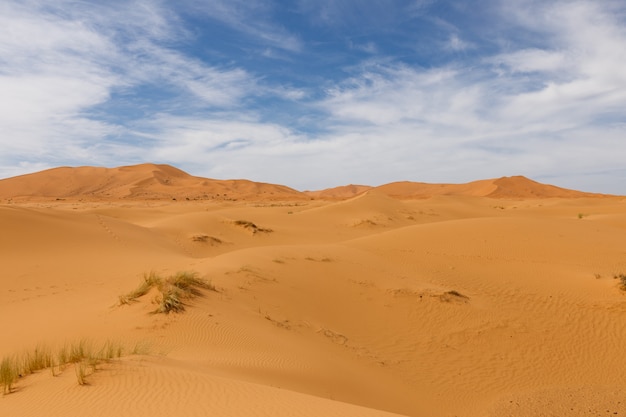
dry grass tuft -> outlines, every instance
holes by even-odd
[[[235,225],[240,226],[251,231],[253,235],[259,232],[264,233],[269,233],[273,232],[273,230],[268,228],[262,228],[251,222],[246,220],[236,220],[234,223]]]
[[[136,289],[130,293],[119,297],[119,305],[128,304],[147,294],[152,288],[156,288],[160,294],[156,299],[158,306],[154,313],[160,313],[181,312],[185,310],[185,301],[194,297],[203,295],[201,289],[217,291],[216,287],[209,282],[199,277],[196,272],[179,272],[167,278],[161,278],[152,272],[144,277],[144,282]]]
[[[439,299],[444,302],[448,302],[457,301],[465,302],[469,301],[469,297],[455,290],[451,290],[439,295]]]
[[[180,272],[160,282],[158,288],[161,294],[158,307],[154,313],[163,313],[167,314],[171,312],[179,312],[184,311],[185,307],[184,301],[191,298],[202,295],[201,289],[216,291],[215,286],[199,277],[197,273],[193,272]]]
[[[127,294],[119,296],[119,304],[129,304],[133,302],[137,301],[137,299],[145,295],[149,292],[151,288],[160,284],[161,278],[153,272],[144,275],[144,282],[141,283],[139,287]]]
[[[0,364],[0,384],[3,388],[3,394],[12,393],[14,385],[20,378],[45,369],[50,369],[54,377],[70,364],[74,365],[78,384],[85,385],[87,376],[96,371],[99,364],[109,361],[114,358],[121,358],[125,351],[120,343],[106,341],[100,349],[95,349],[93,345],[82,340],[67,346],[60,347],[55,355],[50,347],[40,345],[31,351],[26,351],[21,354],[3,358]]]
[[[219,245],[223,243],[224,243],[221,239],[211,236],[204,234],[196,234],[191,237],[191,240],[195,242],[205,243],[209,243],[211,245]]]
[[[0,383],[3,388],[3,394],[5,395],[11,392],[14,384],[17,380],[19,376],[18,368],[16,359],[13,357],[2,358],[4,359],[0,363]]]

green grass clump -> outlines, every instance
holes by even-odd
[[[167,278],[162,278],[153,273],[144,276],[144,282],[135,290],[128,294],[119,297],[120,304],[127,304],[148,293],[151,288],[156,288],[160,294],[156,297],[157,309],[152,313],[162,313],[167,314],[171,312],[181,312],[185,310],[185,301],[194,297],[203,295],[201,289],[217,291],[216,287],[204,279],[200,278],[196,272],[184,272],[179,272]]]

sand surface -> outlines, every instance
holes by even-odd
[[[48,345],[52,349],[79,340],[146,346],[146,350],[104,363],[80,386],[71,365],[56,373],[40,371],[19,379],[11,393],[0,397],[0,416],[435,416],[626,416],[626,295],[613,275],[626,273],[626,198],[589,195],[539,184],[519,176],[460,185],[396,183],[378,187],[350,186],[308,194],[277,185],[196,178],[170,167],[147,164],[138,167],[62,169],[0,181],[0,301],[0,359]],[[119,305],[118,297],[136,288],[149,271],[165,276],[181,271],[196,271],[218,288],[189,301],[184,313],[154,314],[154,293],[128,305]]]

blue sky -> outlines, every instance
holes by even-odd
[[[318,189],[352,183],[375,185],[400,180],[455,183],[519,174],[564,187],[626,195],[626,4],[621,0],[585,1],[490,0],[476,1],[430,0],[113,0],[105,2],[72,0],[2,0],[0,10],[0,178],[58,166],[116,166],[146,162],[169,163],[196,175],[222,179],[239,178],[284,184],[299,189]]]

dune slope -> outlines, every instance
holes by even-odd
[[[432,198],[398,199],[378,187],[344,201],[277,200],[257,194],[253,203],[245,200],[177,201],[137,197],[135,187],[167,187],[162,181],[200,181],[177,171],[148,167],[151,176],[109,172],[111,187],[95,185],[86,192],[115,194],[121,199],[59,200],[23,199],[0,207],[0,248],[3,270],[0,276],[0,326],[5,334],[0,345],[0,360],[47,346],[53,350],[78,340],[118,341],[129,347],[122,358],[101,364],[81,387],[71,364],[55,373],[40,371],[17,380],[12,392],[0,398],[0,414],[38,416],[116,415],[164,415],[381,416],[456,416],[621,415],[626,413],[626,357],[622,354],[626,339],[626,295],[615,276],[626,272],[626,200],[619,198],[538,198],[541,188],[523,180],[514,200],[484,197],[513,186],[489,180],[465,187],[464,194],[434,193]],[[180,271],[195,271],[216,286],[187,301],[183,313],[153,314],[159,295],[155,290],[127,305],[119,305],[118,297],[135,289],[150,271],[164,277]],[[80,175],[103,178],[97,169]],[[135,344],[148,347],[132,354]]]

